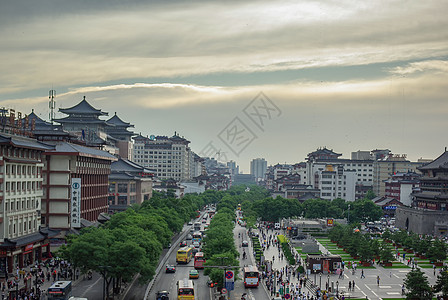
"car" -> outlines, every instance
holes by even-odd
[[[204,219],[203,218],[202,223],[206,223],[206,219]]]
[[[156,300],[168,300],[169,298],[169,292],[167,291],[158,291],[156,295]]]
[[[249,245],[248,241],[244,241],[246,240],[242,241],[242,247],[248,247]]]
[[[193,235],[189,234],[186,236],[186,240],[192,240],[192,236]]]
[[[189,278],[191,279],[195,279],[199,278],[199,272],[197,270],[193,269],[194,270],[190,270],[189,273]]]
[[[191,244],[195,247],[193,248],[200,248],[200,243],[196,241]]]
[[[185,240],[179,243],[181,244],[178,246],[182,247],[187,246],[187,241]]]
[[[176,267],[173,265],[166,265],[166,273],[175,273],[176,271]]]
[[[189,226],[193,225],[193,223],[194,222],[190,221],[188,223]]]

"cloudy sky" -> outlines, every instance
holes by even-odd
[[[324,145],[349,159],[351,151],[387,148],[398,154],[406,153],[411,160],[438,157],[447,145],[448,109],[448,2],[444,0],[406,0],[364,1],[354,0],[288,1],[124,1],[112,0],[82,1],[19,0],[0,2],[0,106],[15,109],[27,114],[33,109],[41,117],[48,120],[48,90],[55,89],[57,109],[70,107],[81,101],[83,96],[94,106],[135,125],[134,131],[146,135],[172,135],[175,131],[191,141],[191,148],[197,153],[219,153],[221,159],[235,160],[247,172],[251,158],[265,157],[269,164],[302,162],[307,154]]]

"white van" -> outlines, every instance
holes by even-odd
[[[280,223],[275,223],[274,226],[275,229],[280,229]]]

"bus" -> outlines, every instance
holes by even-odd
[[[179,280],[177,283],[177,299],[180,300],[194,300],[195,298],[194,285],[192,280],[186,279],[182,279],[184,280]]]
[[[197,269],[203,269],[206,261],[205,257],[203,252],[198,252],[195,254],[194,261],[194,268]]]
[[[259,272],[257,268],[257,267],[250,265],[243,268],[243,273],[244,283],[245,287],[258,287],[259,283]]]
[[[48,288],[47,293],[48,295],[47,299],[50,300],[68,300],[72,295],[72,282],[70,281],[57,281],[54,283]]]
[[[177,263],[183,263],[188,264],[191,260],[193,257],[193,248],[188,246],[187,246],[180,248],[177,252],[176,259]]]
[[[197,242],[201,243],[202,237],[202,233],[198,231],[196,232],[194,232],[192,236],[192,242]]]
[[[201,229],[202,223],[198,221],[199,222],[195,222],[194,225],[194,230],[196,231],[200,231]]]

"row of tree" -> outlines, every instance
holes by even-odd
[[[343,226],[338,224],[330,230],[329,237],[331,240],[336,242],[346,250],[352,257],[359,257],[361,261],[370,262],[379,258],[384,263],[389,263],[394,259],[393,250],[390,244],[385,241],[381,242],[377,239],[372,238],[369,234],[363,234],[352,226],[348,225]]]
[[[436,238],[435,239],[430,236],[422,236],[414,233],[410,233],[406,231],[402,230],[393,233],[387,230],[383,234],[384,239],[392,241],[397,244],[401,245],[406,248],[411,249],[415,252],[419,254],[423,255],[433,262],[441,262],[447,258],[447,253],[448,249],[447,244],[443,241]]]
[[[404,284],[407,290],[406,293],[406,299],[420,299],[424,300],[428,299],[432,299],[434,293],[442,292],[443,299],[446,299],[448,296],[448,267],[444,266],[441,270],[437,277],[435,285],[432,288],[430,285],[427,277],[421,270],[417,268],[413,269],[407,274],[405,279]]]
[[[352,223],[371,222],[379,220],[383,214],[382,209],[371,200],[375,195],[371,192],[367,194],[366,198],[350,202],[338,198],[331,201],[320,199],[310,199],[301,203],[296,199],[286,199],[279,196],[275,198],[269,197],[268,191],[262,187],[252,186],[247,194],[240,194],[237,199],[241,199],[242,208],[249,223],[253,222],[259,217],[264,221],[275,222],[283,218],[301,217],[310,218],[347,218]]]
[[[168,246],[174,233],[180,231],[185,222],[196,216],[198,209],[209,203],[218,201],[222,196],[220,192],[208,191],[202,195],[188,196],[178,200],[167,193],[159,193],[154,191],[153,197],[140,205],[136,205],[123,212],[113,215],[107,223],[99,227],[91,227],[83,229],[80,235],[71,235],[67,237],[67,244],[60,248],[58,255],[71,262],[74,267],[79,268],[84,274],[89,270],[95,271],[102,274],[106,282],[107,287],[106,291],[109,291],[110,282],[114,282],[115,291],[123,281],[128,283],[136,274],[140,274],[140,281],[145,282],[153,277],[163,248]]]
[[[224,279],[225,266],[238,266],[238,259],[239,253],[236,248],[233,234],[236,204],[235,196],[229,195],[225,195],[218,204],[217,212],[212,219],[206,232],[206,236],[204,239],[204,246],[203,251],[205,252],[206,260],[206,266],[213,266],[213,268],[205,268],[205,275],[208,275],[213,282],[218,284],[218,288],[222,288],[224,284]],[[236,271],[237,268],[232,268]]]

